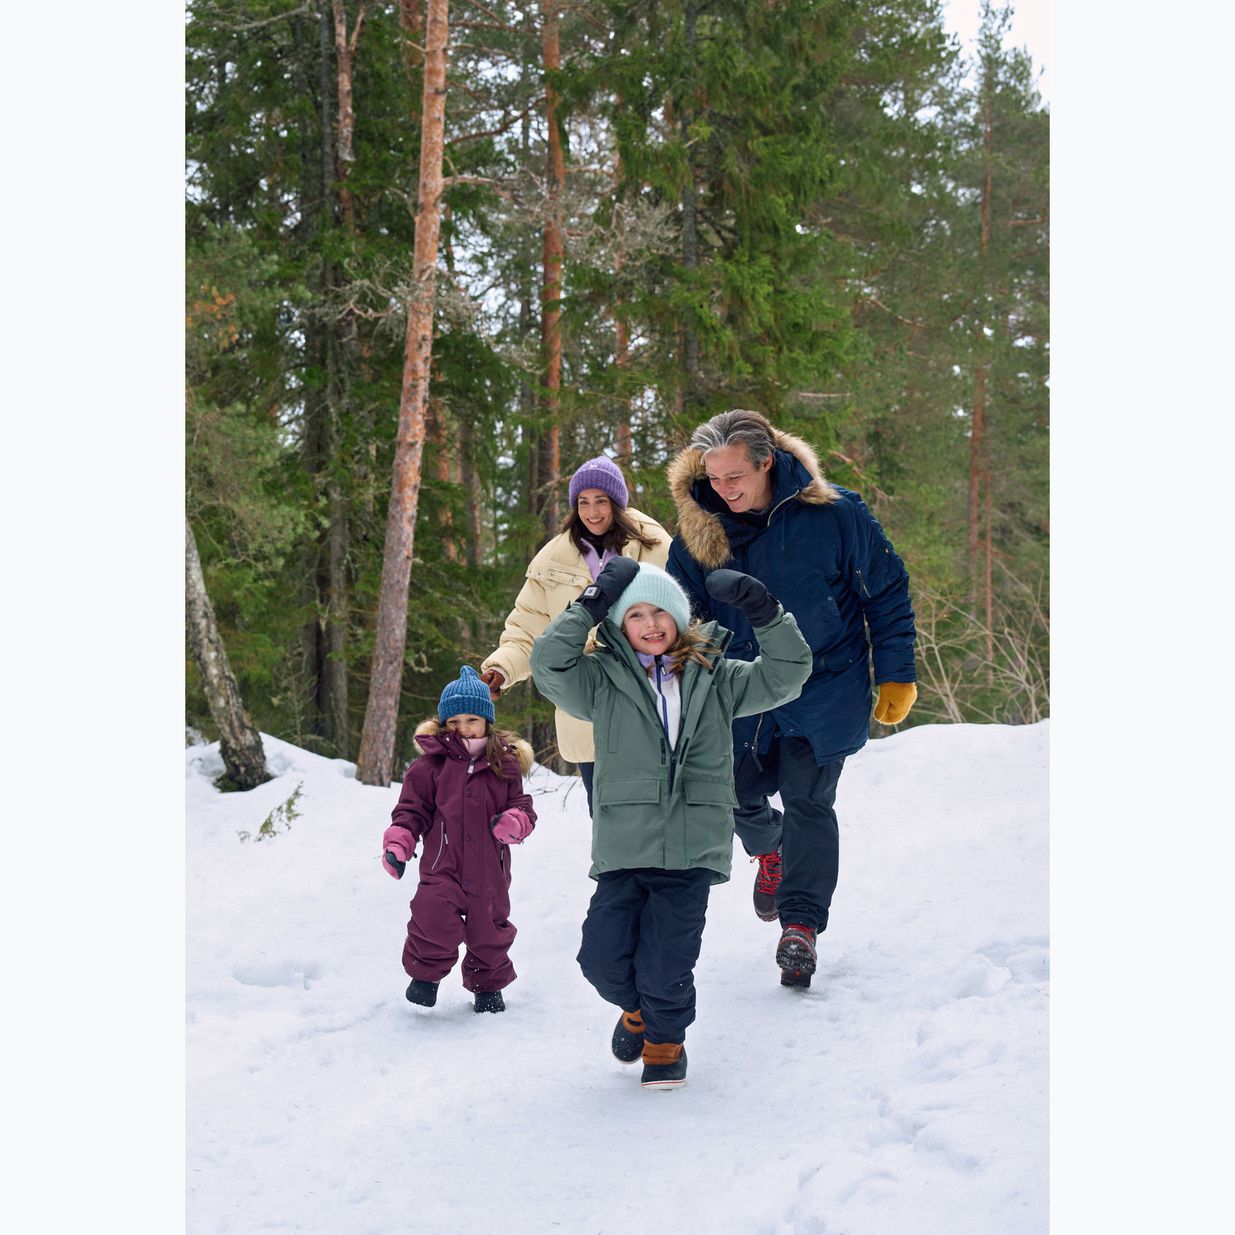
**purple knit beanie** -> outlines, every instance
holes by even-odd
[[[576,506],[579,493],[587,489],[598,489],[606,493],[617,506],[624,509],[628,503],[628,490],[620,470],[612,461],[602,455],[584,462],[574,473],[569,484],[569,500],[572,507]]]

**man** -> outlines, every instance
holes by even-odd
[[[834,802],[843,760],[866,744],[871,706],[871,658],[879,691],[875,719],[891,725],[904,719],[917,696],[913,648],[915,630],[906,569],[859,495],[824,481],[814,451],[804,441],[777,430],[758,412],[738,410],[718,414],[697,429],[688,447],[668,466],[668,480],[677,507],[679,530],[670,547],[667,570],[683,585],[698,616],[715,619],[734,632],[725,655],[750,660],[758,654],[752,628],[739,608],[717,602],[703,584],[708,573],[724,566],[754,576],[794,615],[815,657],[812,673],[797,699],[768,712],[734,722],[736,832],[748,854],[759,863],[753,896],[756,915],[783,927],[776,954],[783,986],[808,987],[817,962],[816,938],[826,927],[838,870],[838,831]],[[768,796],[779,791],[784,812],[770,807]]]

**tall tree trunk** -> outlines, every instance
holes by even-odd
[[[228,780],[238,790],[248,790],[270,779],[272,774],[267,770],[260,736],[245,712],[237,683],[222,642],[206,587],[194,535],[186,518],[185,529],[187,635],[192,655],[200,673],[212,718],[220,733],[220,748]]]
[[[679,127],[686,158],[686,179],[681,192],[681,234],[683,267],[690,275],[698,268],[698,207],[694,171],[693,145],[689,131],[694,118],[693,109],[684,97],[679,109]],[[690,413],[701,402],[700,353],[698,336],[694,326],[688,323],[682,326],[681,353],[682,386],[681,411]],[[697,40],[696,24],[697,10],[694,0],[688,0],[684,7],[685,42],[688,65],[693,69]]]
[[[441,485],[444,498],[450,491],[445,487],[452,483],[452,455],[445,413],[440,400],[430,398],[427,405],[428,435],[434,446],[437,479]],[[448,561],[455,562],[459,561],[459,549],[455,535],[452,508],[449,501],[443,500],[439,513],[445,557]]]
[[[616,430],[617,455],[619,463],[629,466],[632,455],[630,432],[631,398],[625,392],[623,372],[629,365],[629,338],[627,325],[623,315],[623,302],[619,293],[612,310],[615,338],[615,368],[618,372],[619,414]],[[615,155],[614,172],[614,214],[615,240],[614,275],[620,281],[623,260],[623,217],[621,213],[622,180],[622,162],[619,150]],[[617,107],[621,107],[621,96],[617,97]]]
[[[981,518],[980,503],[985,444],[986,376],[986,365],[980,361],[976,370],[974,399],[971,419],[968,486],[968,528],[967,542],[969,569],[971,610],[977,615],[978,581],[980,575],[979,550]],[[979,329],[979,349],[984,347],[984,337]]]
[[[469,418],[463,418],[459,426],[459,483],[463,492],[472,496],[467,505],[469,521],[466,556],[468,567],[475,572],[479,568],[485,552],[484,537],[483,505],[480,499],[481,486],[477,472],[475,454],[475,441],[472,427]]]
[[[338,124],[336,148],[336,171],[341,212],[344,223],[352,231],[355,226],[354,205],[348,181],[355,158],[353,148],[354,118],[352,80],[356,48],[365,19],[368,0],[362,0],[352,34],[348,37],[346,12],[342,0],[332,0],[336,62],[338,109]]]
[[[978,358],[975,386],[975,397],[971,427],[968,516],[968,541],[971,609],[976,618],[978,612],[980,515],[979,492],[983,474],[987,477],[987,502],[990,502],[986,438],[987,399],[986,394],[987,369],[984,356],[988,348],[985,330],[985,314],[989,291],[989,248],[991,232],[992,136],[989,80],[983,83],[983,146],[984,166],[979,263],[980,273],[980,309],[975,329]]]
[[[992,489],[989,465],[983,467],[984,494],[984,560],[983,585],[986,640],[987,677],[988,685],[994,685],[995,634],[994,629],[993,594],[993,543],[992,520]]]
[[[398,707],[406,642],[408,595],[419,494],[432,349],[436,267],[440,232],[448,28],[448,0],[428,0],[418,204],[415,232],[413,286],[408,305],[404,368],[369,693],[357,765],[357,778],[364,784],[389,785],[393,772]]]
[[[541,485],[545,490],[545,531],[553,533],[559,520],[560,440],[559,422],[562,357],[561,322],[562,270],[564,253],[563,198],[565,177],[563,145],[558,113],[559,94],[551,80],[546,80],[547,178],[548,197],[544,236],[542,311],[542,333],[545,403],[547,430],[543,438]],[[542,22],[543,66],[547,77],[560,71],[560,0],[541,0]]]
[[[404,35],[402,46],[405,66],[409,76],[418,75],[424,68],[424,42],[425,16],[423,0],[398,0],[400,25]],[[420,117],[418,112],[414,118],[419,123]],[[414,97],[414,103],[419,101]]]
[[[518,404],[527,448],[527,511],[531,530],[526,548],[528,558],[535,551],[539,538],[536,530],[542,523],[543,496],[540,480],[541,458],[541,432],[535,423],[536,397],[532,383],[522,375],[519,384]],[[529,339],[535,329],[534,292],[534,233],[530,227],[521,231],[520,260],[516,278],[519,300],[518,332],[521,342]],[[531,130],[529,115],[525,111],[521,124],[520,147],[523,168],[530,164]]]

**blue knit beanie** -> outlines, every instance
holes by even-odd
[[[491,724],[495,722],[495,711],[488,687],[471,666],[463,665],[458,678],[447,685],[441,694],[438,706],[438,720],[444,725],[450,717],[458,715],[473,715],[483,717]]]
[[[624,509],[628,503],[628,490],[619,468],[610,460],[603,455],[584,462],[575,472],[569,484],[569,500],[572,507],[576,506],[579,494],[586,489],[598,489],[606,493],[617,506]]]
[[[662,609],[671,615],[680,634],[686,631],[690,622],[689,601],[684,591],[674,578],[662,569],[648,563],[639,563],[639,572],[611,607],[609,615],[620,628],[627,610],[635,604],[646,603]]]

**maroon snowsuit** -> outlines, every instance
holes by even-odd
[[[519,761],[514,747],[507,747],[503,779],[492,770],[484,753],[473,761],[457,733],[443,729],[436,733],[418,733],[415,740],[424,754],[409,765],[391,823],[410,832],[409,853],[422,841],[418,887],[413,897],[403,956],[403,968],[412,979],[437,983],[454,967],[461,942],[467,945],[462,968],[463,986],[470,991],[498,991],[517,977],[508,954],[517,930],[509,920],[510,847],[495,840],[490,826],[495,817],[512,806],[523,810],[534,826],[536,816],[530,796],[524,791]]]

